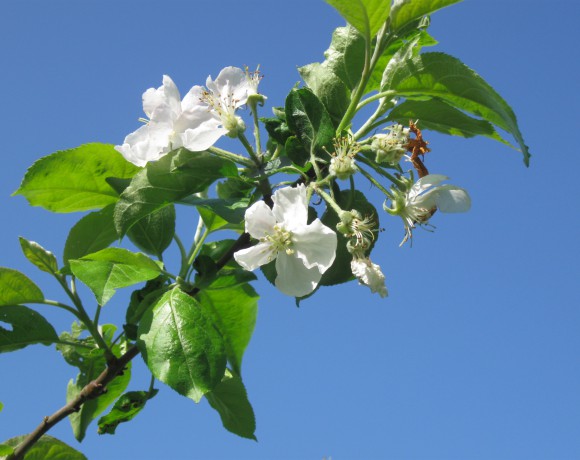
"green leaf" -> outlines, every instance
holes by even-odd
[[[0,307],[0,353],[9,352],[23,348],[29,345],[38,344],[49,345],[57,341],[58,337],[52,325],[41,315],[35,311],[27,307],[19,305],[5,305]],[[10,330],[5,328],[6,324],[10,326]]]
[[[19,188],[13,195],[23,195],[32,206],[40,206],[50,211],[64,213],[101,208],[118,200],[118,195],[105,180],[110,177],[125,178],[131,178],[140,168],[126,161],[120,153],[115,150],[113,145],[93,143],[69,150],[60,151],[40,159],[29,168]]]
[[[352,255],[348,252],[346,243],[349,240],[337,231],[338,241],[336,256],[332,266],[324,273],[319,284],[322,286],[329,286],[347,282],[354,279],[351,268]],[[372,204],[368,201],[363,193],[357,190],[353,193],[349,190],[344,190],[335,194],[336,201],[342,209],[355,209],[360,212],[363,217],[371,218],[376,224],[376,229],[380,228],[378,213]],[[331,228],[336,228],[336,224],[340,221],[337,215],[332,209],[327,209],[320,220],[327,226]],[[378,232],[375,236],[375,243],[378,236]]]
[[[49,435],[43,435],[30,449],[26,454],[23,460],[88,460],[84,455],[63,442]],[[22,435],[10,439],[5,442],[5,445],[15,448],[24,441],[24,439],[29,435]],[[0,455],[4,455],[1,451]]]
[[[394,3],[390,15],[390,27],[392,31],[397,31],[409,23],[444,7],[460,2],[462,0],[399,0]]]
[[[58,343],[57,348],[68,363],[78,368],[80,372],[75,381],[69,381],[67,388],[67,404],[77,397],[85,386],[98,377],[106,368],[106,361],[103,350],[97,347],[91,336],[83,339],[78,338],[84,327],[74,323],[72,335],[66,332],[61,334],[61,340],[93,347],[92,349],[78,347]],[[81,406],[80,410],[70,415],[69,418],[74,436],[79,442],[84,439],[88,426],[97,417],[125,391],[131,377],[131,363],[129,363],[124,371],[108,384],[105,392],[96,398],[88,400]],[[116,329],[115,325],[105,324],[101,328],[106,343],[111,346]],[[114,354],[119,357],[126,350],[126,341],[111,347]]]
[[[199,403],[202,396],[216,387],[224,376],[226,361],[225,346],[221,335],[216,328],[211,318],[205,313],[196,300],[176,287],[162,296],[152,309],[147,310],[140,322],[138,346],[147,365],[154,376],[181,394]]]
[[[190,205],[196,206],[209,232],[224,228],[243,231],[244,227],[243,223],[245,212],[250,202],[249,198],[231,198],[225,199],[217,198],[201,198],[194,196],[185,199],[183,202]]]
[[[338,27],[333,33],[331,43],[329,47],[324,53],[326,60],[321,64],[330,70],[341,79],[348,89],[353,90],[360,80],[364,65],[365,44],[364,37],[354,28],[348,25],[345,27]]]
[[[331,70],[323,64],[318,63],[314,63],[299,68],[299,73],[308,86],[321,101],[334,121],[338,124],[347,110],[350,100],[350,92],[342,80]]]
[[[362,34],[369,39],[373,37],[383,25],[389,16],[391,0],[325,0],[336,9],[347,22],[353,26]]]
[[[124,423],[133,419],[145,406],[146,402],[157,394],[159,391],[154,388],[152,392],[144,391],[133,391],[125,393],[117,400],[109,413],[98,420],[98,434],[114,434],[117,427],[120,423]]]
[[[12,454],[14,450],[14,448],[5,444],[0,444],[0,457],[1,459],[5,459],[8,455]]]
[[[257,440],[254,433],[256,428],[256,424],[253,409],[248,399],[246,390],[241,379],[227,370],[221,383],[212,391],[205,395],[211,407],[215,409],[219,414],[223,425],[227,430],[242,437]]]
[[[323,156],[327,156],[324,148],[331,148],[332,141],[334,137],[334,128],[330,116],[322,103],[310,89],[306,88],[292,90],[287,97],[285,106],[287,122],[292,131],[296,133],[297,137],[301,142],[304,148],[310,155],[318,153]]]
[[[263,122],[266,129],[271,138],[275,140],[279,145],[284,145],[288,137],[292,135],[292,133],[289,128],[285,120],[278,118],[259,118]]]
[[[70,267],[75,276],[91,289],[100,305],[106,304],[114,294],[116,289],[129,286],[155,278],[162,272],[159,265],[144,254],[136,253],[120,248],[107,248],[95,253],[87,255],[80,259],[70,260]]]
[[[4,406],[2,402],[0,402],[0,412],[2,412],[2,411],[4,407]]]
[[[119,235],[123,236],[138,221],[147,215],[195,193],[203,191],[216,180],[220,178],[237,176],[237,168],[233,162],[216,157],[207,152],[192,152],[181,148],[166,155],[158,161],[148,163],[144,169],[135,175],[131,183],[122,193],[115,210],[115,224]]]
[[[64,250],[63,259],[66,266],[71,259],[78,259],[106,248],[118,239],[113,220],[114,205],[109,205],[101,210],[90,213],[85,216],[76,223],[71,229],[67,238]]]
[[[33,264],[41,270],[48,273],[55,274],[58,270],[58,263],[53,253],[45,249],[39,244],[21,237],[19,237],[20,244],[25,257]]]
[[[287,140],[284,147],[287,157],[295,164],[300,166],[304,166],[310,159],[310,154],[304,147],[301,141],[295,136],[290,136]]]
[[[401,96],[411,99],[439,98],[452,106],[480,117],[492,123],[513,135],[519,145],[524,157],[525,164],[529,165],[530,154],[519,129],[514,112],[501,96],[475,72],[457,59],[443,53],[425,53],[403,62],[390,73],[384,84],[382,90],[393,89]]]
[[[133,340],[137,340],[137,330],[139,322],[145,311],[153,305],[166,291],[166,286],[164,277],[159,277],[148,281],[143,288],[133,291],[131,295],[129,305],[126,311],[126,324],[123,326],[128,339]]]
[[[0,267],[0,306],[7,305],[12,305],[33,302],[40,302],[44,300],[44,295],[35,283],[23,274],[15,270],[8,268]]]
[[[412,28],[408,33],[392,42],[387,47],[382,53],[375,66],[367,83],[366,89],[366,93],[379,90],[382,85],[383,74],[388,65],[391,68],[395,66],[398,61],[400,61],[402,56],[417,56],[423,47],[433,46],[439,43],[423,29]]]
[[[229,274],[222,274],[208,287],[198,292],[197,297],[204,311],[213,318],[213,321],[222,335],[228,360],[237,374],[241,375],[241,365],[244,352],[252,336],[257,316],[259,296],[247,282],[256,277],[252,273],[242,270]],[[246,274],[252,275],[249,279]]]
[[[160,258],[163,253],[171,243],[175,234],[175,223],[176,215],[174,205],[169,205],[143,217],[132,226],[128,233],[129,238],[138,248],[147,253],[156,256]]]
[[[422,129],[428,129],[440,132],[446,134],[468,138],[478,135],[483,135],[507,144],[501,137],[494,128],[492,124],[484,120],[475,119],[437,99],[433,99],[426,101],[416,101],[408,100],[395,107],[388,115],[387,120],[393,121],[402,124],[407,124],[409,120],[419,120],[419,127]]]

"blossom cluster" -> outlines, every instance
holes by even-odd
[[[407,151],[412,151],[411,132],[421,134],[412,121],[409,128],[396,124],[386,128],[388,134],[375,134],[359,144],[351,134],[335,139],[327,168],[317,168],[317,181],[278,188],[273,194],[271,207],[264,201],[256,201],[245,211],[245,230],[257,244],[233,253],[235,260],[243,268],[250,271],[275,261],[275,286],[286,295],[301,297],[311,294],[318,286],[324,274],[335,262],[338,242],[337,232],[345,236],[347,252],[353,256],[349,267],[353,277],[383,298],[388,294],[382,269],[369,258],[378,228],[374,217],[362,215],[357,209],[343,210],[325,190],[330,180],[349,180],[360,171],[386,194],[383,209],[389,214],[398,216],[403,220],[404,236],[401,245],[411,239],[414,227],[428,225],[430,217],[438,210],[445,213],[467,211],[471,206],[469,194],[463,189],[452,185],[440,185],[448,177],[437,174],[429,174],[416,153],[410,159],[421,177],[415,182],[411,171],[408,176],[398,172],[389,191],[380,185],[359,167],[358,162],[364,144],[367,153],[375,154],[375,169],[382,163],[402,171],[399,165]],[[262,104],[266,98],[258,93],[259,75],[236,67],[225,67],[214,81],[209,75],[205,87],[194,85],[182,99],[176,86],[169,76],[164,76],[162,87],[148,89],[143,95],[144,125],[126,137],[123,144],[115,147],[127,160],[140,167],[157,160],[180,146],[192,151],[208,150],[221,136],[242,137],[245,123],[235,112],[247,103],[255,110],[256,104],[250,104],[251,98],[258,98]],[[309,223],[308,214],[309,198],[314,192],[321,196],[340,218],[335,231],[317,218]]]

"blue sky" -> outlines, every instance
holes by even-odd
[[[574,1],[470,0],[434,14],[430,33],[440,42],[436,49],[458,57],[484,77],[512,105],[532,154],[531,167],[525,169],[519,153],[489,139],[459,139],[425,132],[433,151],[426,160],[431,172],[451,176],[451,183],[469,189],[474,205],[468,214],[434,216],[435,232],[416,231],[413,247],[398,248],[403,228],[395,219],[383,219],[384,231],[372,257],[386,272],[390,296],[384,300],[354,283],[321,290],[297,310],[292,299],[281,294],[261,278],[255,287],[262,296],[256,331],[244,358],[244,380],[256,414],[258,443],[241,439],[222,429],[218,416],[203,401],[198,406],[159,383],[160,393],[132,423],[120,426],[115,436],[98,436],[93,426],[80,446],[65,421],[50,433],[84,452],[91,459],[323,459],[533,459],[571,459],[580,457],[580,332],[579,258],[580,214],[576,176],[580,166],[576,145],[579,100],[577,36],[578,5]],[[228,65],[261,65],[264,77],[260,90],[269,97],[265,117],[273,105],[281,105],[288,90],[300,79],[295,67],[322,59],[333,29],[344,22],[324,1],[306,0],[288,2],[223,0],[218,7],[201,1],[5,1],[0,18],[0,85],[3,89],[0,126],[3,142],[0,173],[0,265],[20,270],[33,277],[50,298],[61,298],[50,277],[37,273],[21,254],[17,238],[20,234],[61,255],[68,230],[81,216],[57,215],[27,205],[23,197],[10,198],[28,166],[41,156],[89,142],[118,143],[138,126],[143,90],[160,84],[163,73],[171,76],[183,92]],[[64,404],[66,383],[77,374],[49,347],[35,346],[16,353],[0,355],[0,399],[5,406],[0,415],[0,441],[32,430],[41,419]],[[141,359],[136,358],[131,389],[146,389],[149,382]],[[123,313],[122,295],[103,311],[104,320],[120,323]],[[62,331],[71,323],[63,313],[38,307]],[[193,230],[196,217],[183,213],[178,217],[181,235]]]

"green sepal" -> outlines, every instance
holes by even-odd
[[[198,403],[204,394],[214,389],[223,378],[226,366],[226,357],[224,341],[212,320],[196,300],[176,287],[163,295],[143,316],[139,324],[138,332],[139,336],[138,345],[144,360],[153,375],[179,393]]]
[[[136,253],[120,248],[107,248],[79,259],[70,260],[70,267],[75,276],[90,288],[100,305],[105,305],[119,288],[126,287],[158,277],[162,270],[160,263],[154,261],[142,253]]]
[[[112,187],[107,183],[106,179],[111,177],[124,178],[132,178],[140,169],[123,158],[121,154],[115,150],[113,145],[93,143],[84,145],[70,150],[60,151],[37,160],[28,170],[19,188],[13,195],[23,195],[32,206],[40,206],[52,212],[66,213],[101,208],[118,200],[118,195]]]
[[[128,422],[134,418],[145,406],[148,400],[152,398],[159,392],[156,388],[151,391],[134,391],[128,392],[120,396],[109,413],[98,420],[98,434],[114,434],[118,425],[122,423]]]
[[[37,243],[33,241],[30,241],[22,237],[19,237],[21,248],[26,258],[34,265],[42,271],[53,274],[57,273],[58,269],[58,263],[56,258],[53,253],[47,250]]]
[[[219,414],[223,425],[227,430],[239,436],[250,439],[257,440],[255,436],[256,423],[253,409],[248,399],[246,390],[240,377],[227,370],[221,383],[213,390],[205,395],[211,407],[215,409]]]
[[[58,337],[52,325],[41,315],[35,311],[27,307],[19,305],[5,305],[0,307],[0,353],[11,352],[25,347],[29,345],[40,344],[49,345],[58,341]],[[11,330],[5,329],[2,324],[11,326]]]

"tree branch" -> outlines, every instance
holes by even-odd
[[[119,358],[109,363],[108,366],[99,376],[84,387],[76,398],[67,404],[50,416],[46,416],[33,432],[29,434],[21,444],[15,449],[13,454],[8,457],[8,460],[22,460],[29,449],[46,433],[55,425],[72,413],[79,411],[81,407],[86,401],[97,398],[106,391],[106,386],[119,375],[123,372],[129,362],[139,354],[139,350],[136,345],[133,345]]]

